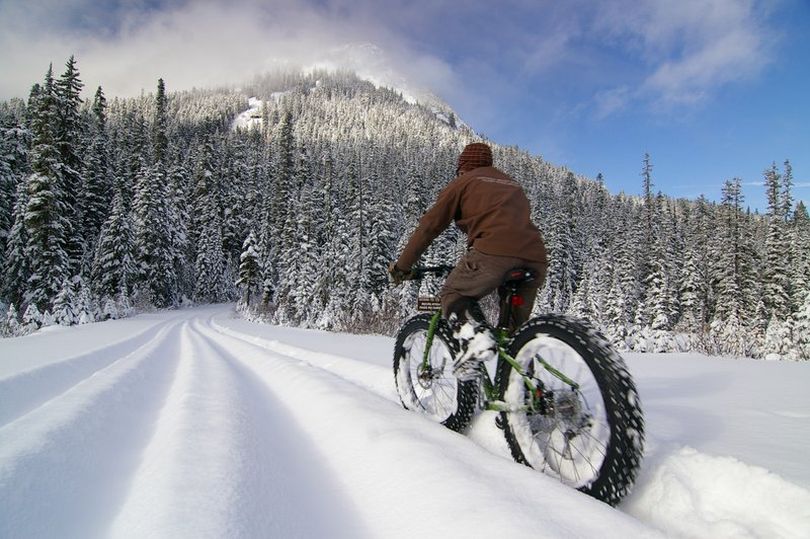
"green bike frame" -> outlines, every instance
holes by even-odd
[[[538,386],[535,379],[528,375],[517,361],[506,351],[511,337],[507,329],[496,327],[495,332],[498,354],[498,371],[501,367],[500,361],[508,363],[513,370],[520,375],[530,395],[537,395]],[[485,398],[484,409],[494,411],[519,411],[503,402],[501,395],[482,364],[482,384]],[[441,312],[437,311],[432,315],[429,325],[425,349],[423,356],[423,367],[426,371],[430,368],[429,354],[437,327],[441,319]],[[579,390],[579,385],[557,369],[550,365],[542,358],[537,358],[538,362],[551,374],[575,390]],[[533,409],[535,402],[525,410]]]

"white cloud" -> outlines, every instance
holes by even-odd
[[[225,84],[237,84],[271,68],[281,59],[292,64],[312,63],[333,47],[347,42],[372,41],[390,52],[389,56],[417,83],[429,85],[439,91],[453,86],[454,74],[448,65],[435,56],[415,51],[407,39],[370,20],[367,12],[347,10],[340,1],[314,7],[290,0],[260,2],[244,0],[170,3],[159,9],[151,8],[147,2],[127,1],[102,16],[91,17],[98,12],[97,4],[86,0],[50,1],[0,3],[0,48],[5,51],[0,60],[0,99],[14,96],[25,97],[33,82],[39,82],[51,61],[57,74],[70,54],[75,54],[87,89],[102,85],[108,95],[135,95],[143,89],[151,90],[159,77],[164,77],[170,90]]]
[[[609,116],[615,112],[624,108],[633,97],[633,93],[627,86],[623,86],[613,89],[602,91],[596,94],[595,98],[596,114],[597,118],[602,119]]]
[[[757,0],[683,0],[676,2],[653,0],[620,0],[601,4],[594,23],[596,32],[603,32],[610,43],[622,47],[630,54],[637,55],[645,67],[640,75],[634,100],[643,100],[657,107],[698,104],[711,96],[722,86],[755,76],[769,63],[774,36],[766,24],[765,3]],[[597,99],[597,110],[603,111]]]
[[[700,103],[722,86],[757,75],[768,62],[772,38],[762,16],[763,3],[783,0],[612,0],[604,3],[587,0],[506,0],[496,5],[484,0],[459,3],[451,0],[386,0],[383,7],[377,0],[162,0],[113,0],[100,9],[94,0],[0,0],[0,97],[25,96],[33,83],[40,81],[50,61],[58,74],[66,57],[75,52],[88,92],[100,84],[108,95],[131,95],[154,88],[158,77],[164,77],[170,90],[227,83],[239,83],[271,67],[275,58],[306,64],[324,57],[324,51],[348,42],[370,41],[385,49],[394,67],[415,85],[429,88],[455,106],[463,116],[476,116],[481,123],[498,122],[506,102],[532,98],[542,104],[582,102],[590,96],[594,113],[601,119],[638,104],[660,108]]]

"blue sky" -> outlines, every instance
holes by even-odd
[[[602,171],[611,192],[639,193],[642,155],[651,153],[655,188],[671,196],[718,198],[724,180],[740,176],[748,205],[765,210],[762,170],[790,158],[795,176],[794,198],[810,202],[810,9],[807,0],[509,0],[499,1],[413,0],[241,0],[179,1],[121,0],[99,3],[92,0],[0,0],[0,98],[25,95],[53,61],[58,72],[69,54],[75,53],[87,88],[101,84],[108,95],[131,95],[153,88],[158,77],[164,77],[170,90],[245,80],[281,59],[310,63],[330,48],[349,42],[371,42],[381,46],[404,76],[442,96],[469,125],[499,144],[513,144],[591,177]]]

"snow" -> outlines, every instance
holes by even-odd
[[[647,454],[634,492],[615,510],[513,461],[491,412],[479,414],[466,435],[457,434],[401,407],[395,393],[391,363],[393,338],[348,335],[260,325],[234,318],[231,304],[152,314],[0,340],[0,537],[515,537],[530,534],[539,537],[810,537],[810,468],[804,450],[810,435],[810,371],[807,364],[721,359],[689,354],[627,354],[625,358],[637,384],[647,420]]]
[[[231,127],[232,130],[241,129],[247,130],[256,129],[260,129],[262,126],[262,111],[263,101],[255,97],[250,97],[248,101],[248,109],[240,113],[233,121]]]

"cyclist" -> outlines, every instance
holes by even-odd
[[[500,287],[507,272],[515,267],[524,267],[535,271],[535,279],[524,284],[518,291],[525,303],[513,307],[511,325],[513,330],[529,318],[538,289],[544,283],[547,266],[547,256],[542,234],[531,221],[529,201],[520,185],[508,175],[494,166],[490,147],[483,143],[472,143],[467,145],[459,156],[456,177],[442,190],[433,206],[424,214],[398,259],[388,267],[392,281],[397,284],[412,277],[411,268],[433,240],[447,228],[453,220],[468,237],[468,250],[448,277],[440,293],[443,314],[448,320],[461,347],[455,370],[460,379],[476,376],[479,362],[487,360],[495,349],[495,341],[485,324],[474,319],[470,312],[472,303]]]

